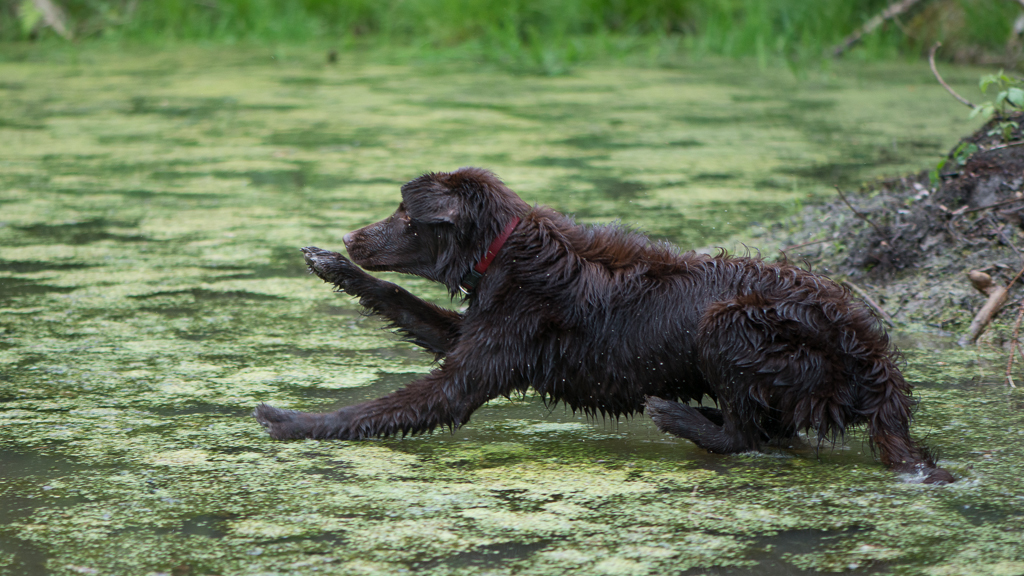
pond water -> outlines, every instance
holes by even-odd
[[[429,370],[432,358],[386,333],[353,302],[305,273],[298,246],[342,247],[341,235],[393,211],[401,183],[425,171],[480,164],[494,170],[530,203],[549,204],[586,222],[618,220],[686,246],[756,244],[761,229],[840,184],[855,187],[864,180],[929,167],[971,126],[920,63],[837,67],[799,75],[718,60],[663,67],[592,66],[558,78],[523,77],[461,64],[389,64],[383,57],[349,56],[330,66],[316,49],[179,48],[170,53],[92,48],[72,52],[11,52],[0,61],[0,574],[688,574],[1022,574],[1024,566],[1024,397],[1001,384],[1004,357],[919,335],[901,337],[921,403],[914,430],[961,480],[943,488],[906,482],[879,466],[856,433],[840,446],[801,445],[767,454],[715,457],[657,431],[646,418],[591,421],[530,397],[492,402],[455,434],[358,442],[272,442],[249,415],[257,402],[323,411],[391,391]],[[444,292],[423,280],[396,278],[413,291],[448,306]],[[952,69],[947,73],[965,93],[978,71]]]

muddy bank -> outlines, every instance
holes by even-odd
[[[954,145],[941,165],[902,177],[867,184],[860,190],[846,191],[825,204],[805,208],[798,215],[769,229],[758,244],[780,246],[791,260],[801,260],[837,279],[851,281],[866,290],[897,323],[920,324],[957,334],[963,330],[987,298],[971,286],[966,273],[974,268],[989,273],[997,284],[1006,285],[1024,265],[1024,136],[1018,126],[1008,143],[992,132],[994,120]],[[1004,321],[1022,292],[1016,285],[1000,318]],[[995,338],[1005,338],[998,329],[993,331]]]

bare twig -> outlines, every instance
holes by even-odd
[[[956,243],[958,246],[967,242],[966,238],[956,229],[954,221],[955,217],[947,221],[945,226],[947,231]]]
[[[861,288],[848,280],[845,280],[841,283],[850,289],[854,292],[888,324],[894,327],[894,321],[890,315]]]
[[[1016,388],[1011,375],[1015,352],[1019,345],[1019,335],[1022,319],[1024,319],[1024,300],[1022,300],[1016,320],[1012,339],[1011,340],[1011,347],[1006,372],[1006,381],[1011,388]],[[1022,354],[1024,354],[1024,350],[1022,350]]]
[[[832,56],[836,57],[840,56],[846,51],[862,39],[866,35],[872,32],[887,21],[905,12],[917,4],[921,0],[900,0],[889,5],[880,13],[870,19],[860,28],[849,35],[831,50]]]
[[[929,62],[932,72],[936,79],[956,100],[972,109],[976,108],[976,105],[961,96],[950,86],[943,80],[937,69],[935,62],[935,55],[938,48],[942,45],[941,42],[936,42],[930,50],[929,57]]]
[[[1014,198],[1012,199],[1006,200],[975,208],[964,210],[963,214],[964,213],[968,213],[980,211],[1000,206],[1024,201],[1024,198]]]
[[[780,250],[783,252],[793,250],[807,246],[827,242],[833,240],[830,238],[826,238],[824,239],[814,240],[801,243],[785,247]]]
[[[1000,145],[989,148],[985,151],[992,151],[1012,147],[1024,145],[1024,141],[1015,141],[1017,142],[1012,142],[1005,144]]]
[[[886,242],[887,236],[875,223],[868,218],[866,214],[860,212],[852,206],[843,192],[838,186],[834,186],[844,202],[858,218],[863,220],[874,228],[875,230],[883,240],[882,241],[888,246]]]

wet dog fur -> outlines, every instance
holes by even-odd
[[[549,401],[566,403],[573,411],[614,416],[647,413],[660,429],[721,455],[758,449],[769,441],[789,439],[802,430],[815,430],[819,439],[839,439],[851,426],[866,425],[871,444],[884,464],[897,472],[916,473],[928,483],[953,482],[952,474],[937,466],[925,448],[910,439],[911,390],[897,366],[898,354],[874,316],[844,288],[825,277],[785,263],[770,263],[758,258],[689,253],[618,226],[582,226],[546,207],[531,207],[486,169],[464,168],[451,173],[429,173],[402,186],[402,201],[394,215],[343,237],[350,257],[313,247],[302,249],[311,272],[359,299],[363,307],[389,321],[406,339],[435,354],[440,363],[430,374],[389,395],[329,413],[305,413],[259,405],[254,416],[276,439],[315,438],[358,439],[462,427],[486,401],[532,388]],[[468,307],[462,314],[425,302],[396,285],[376,278],[365,271],[391,271],[417,275],[444,284],[455,298],[462,278],[514,217],[522,217],[477,288],[466,297]],[[710,401],[718,407],[688,405]]]

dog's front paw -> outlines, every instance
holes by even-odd
[[[366,274],[342,254],[335,252],[321,249],[317,247],[306,247],[301,249],[307,266],[310,272],[316,275],[324,281],[333,284],[340,290],[350,292],[355,281],[363,278]]]
[[[340,261],[351,265],[347,258],[339,253],[312,246],[301,248],[305,262],[311,273],[321,275],[327,273],[337,266]]]

